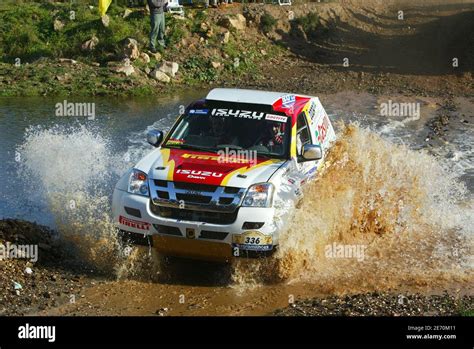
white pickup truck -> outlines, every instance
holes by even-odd
[[[156,129],[147,134],[148,142],[156,148],[142,159],[119,180],[114,191],[112,208],[114,221],[122,238],[134,243],[151,245],[164,255],[227,262],[233,258],[269,255],[277,248],[280,234],[291,215],[297,202],[302,199],[302,186],[314,177],[329,147],[336,137],[328,116],[318,98],[304,95],[237,89],[216,88],[210,91],[204,99],[191,103],[166,135]]]

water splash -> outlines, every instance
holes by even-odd
[[[335,293],[398,288],[402,285],[416,287],[445,287],[455,282],[461,283],[472,282],[473,217],[471,213],[474,206],[463,185],[432,156],[387,142],[372,132],[354,125],[342,126],[339,139],[328,155],[325,166],[318,179],[306,188],[305,199],[280,239],[280,248],[273,258],[262,261],[236,261],[232,275],[235,284],[255,288],[263,283],[296,282],[310,283],[317,291]],[[148,251],[131,250],[127,252],[120,248],[110,216],[110,197],[114,184],[123,170],[131,166],[149,150],[137,141],[123,153],[115,151],[110,141],[99,132],[82,126],[72,127],[57,126],[47,129],[36,127],[27,130],[24,143],[17,149],[22,156],[20,174],[29,184],[32,192],[42,196],[55,218],[58,231],[84,261],[122,278],[148,275],[151,280],[160,272],[159,257]],[[366,252],[362,261],[352,258],[327,258],[325,248],[335,243],[341,245],[366,245]]]
[[[472,284],[472,263],[474,218],[472,212],[473,205],[463,184],[458,181],[455,174],[445,170],[436,159],[421,151],[414,151],[384,140],[374,133],[355,125],[342,126],[338,141],[329,152],[325,166],[318,179],[307,187],[302,206],[295,211],[295,217],[281,237],[279,249],[271,260],[266,262],[265,271],[236,263],[234,281],[251,283],[260,282],[310,282],[318,291],[326,293],[340,293],[408,287],[444,288],[455,282]],[[334,246],[362,246],[365,252],[363,258],[349,258],[343,253],[335,256],[327,252]]]
[[[87,128],[83,125],[67,127],[58,125],[51,128],[31,127],[26,130],[24,143],[17,148],[22,158],[19,168],[20,176],[27,179],[26,185],[35,197],[41,197],[48,209],[53,215],[56,227],[62,240],[80,260],[104,272],[113,272],[120,268],[120,264],[124,257],[117,240],[117,236],[110,214],[110,199],[114,184],[124,168],[130,167],[132,162],[141,157],[146,149],[129,149],[123,154],[114,152],[110,141],[101,135],[98,130]]]

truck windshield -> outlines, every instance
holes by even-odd
[[[209,109],[191,109],[182,117],[178,125],[174,127],[164,146],[171,148],[193,149],[205,151],[216,152],[222,149],[230,149],[255,151],[258,155],[276,158],[287,158],[291,129],[291,119],[281,114],[239,109],[217,108]]]

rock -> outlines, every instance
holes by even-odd
[[[225,32],[221,34],[221,44],[227,44],[229,41],[230,37],[230,33],[229,31],[225,31]]]
[[[161,308],[159,309],[154,313],[159,316],[164,316],[168,313],[169,309],[167,308]]]
[[[63,74],[65,75],[58,75],[57,74],[56,79],[61,82],[70,80],[72,78],[71,74],[67,73]]]
[[[140,57],[143,62],[147,64],[150,63],[150,59],[149,55],[143,52],[141,54],[140,52]]]
[[[157,69],[155,69],[150,73],[150,77],[156,80],[164,83],[168,83],[171,81],[170,77],[163,72]]]
[[[179,67],[179,64],[175,62],[164,61],[158,66],[158,70],[172,77],[174,77],[178,71]]]
[[[200,26],[201,32],[205,33],[204,34],[207,38],[211,38],[213,36],[213,32],[212,28],[208,23],[204,22],[202,22]]]
[[[244,30],[246,27],[246,19],[242,14],[238,14],[233,16],[232,15],[228,15],[224,17],[219,21],[219,25],[220,25],[228,29]]]
[[[125,57],[131,59],[129,60],[134,60],[140,57],[140,53],[138,47],[138,43],[135,39],[129,38],[128,38],[124,40],[123,47],[123,52]]]
[[[59,62],[62,63],[75,64],[79,63],[75,60],[66,58],[59,58]]]
[[[104,27],[109,27],[110,21],[110,19],[108,15],[106,13],[105,15],[101,17],[101,21]]]
[[[259,52],[264,56],[268,55],[267,54],[266,50],[263,49]]]
[[[84,51],[90,51],[94,50],[98,43],[99,43],[99,39],[94,35],[91,39],[87,41],[82,44],[81,49]]]
[[[33,272],[31,268],[30,267],[26,267],[25,269],[25,273],[29,275],[31,275]]]
[[[131,65],[123,65],[121,66],[113,67],[111,70],[114,72],[118,73],[122,73],[127,76],[129,76],[133,74],[135,74],[135,70],[133,66]]]
[[[144,71],[148,76],[151,72],[151,70],[148,66],[144,68]]]
[[[219,69],[221,67],[221,63],[219,62],[212,61],[211,64],[211,66],[215,69]]]
[[[54,31],[60,31],[64,28],[65,24],[61,21],[59,19],[55,19],[53,25]]]
[[[162,59],[162,55],[158,52],[155,53],[149,52],[149,55],[155,58],[156,61],[160,61]]]
[[[133,11],[127,8],[128,9],[125,9],[123,16],[124,19],[130,16],[131,13],[132,15]]]

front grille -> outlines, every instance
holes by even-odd
[[[220,205],[228,205],[232,203],[233,199],[231,198],[220,198],[218,202],[219,202]]]
[[[162,225],[154,224],[153,225],[158,232],[162,234],[173,235],[178,236],[182,236],[180,229],[176,227]]]
[[[202,230],[200,234],[199,238],[208,239],[219,240],[223,240],[227,237],[229,233],[228,232],[210,231],[206,230]]]
[[[152,203],[150,203],[150,208],[153,213],[158,216],[165,218],[209,223],[212,224],[219,224],[223,225],[232,224],[236,220],[238,213],[238,208],[233,212],[218,212],[204,211],[173,208],[166,207],[155,205]]]
[[[218,186],[214,185],[201,184],[184,182],[173,182],[175,188],[177,189],[190,190],[195,191],[214,192]]]
[[[169,199],[169,193],[165,191],[159,191],[158,189],[157,193],[158,197],[164,199]]]
[[[223,186],[183,182],[177,182],[161,180],[150,180],[150,191],[152,200],[155,205],[177,208],[194,210],[220,212],[224,212],[228,213],[233,212],[239,207],[245,193],[245,188]]]
[[[192,194],[176,194],[177,199],[181,201],[188,202],[196,203],[209,204],[212,198],[213,197],[208,196]],[[230,204],[233,201],[231,200]]]

